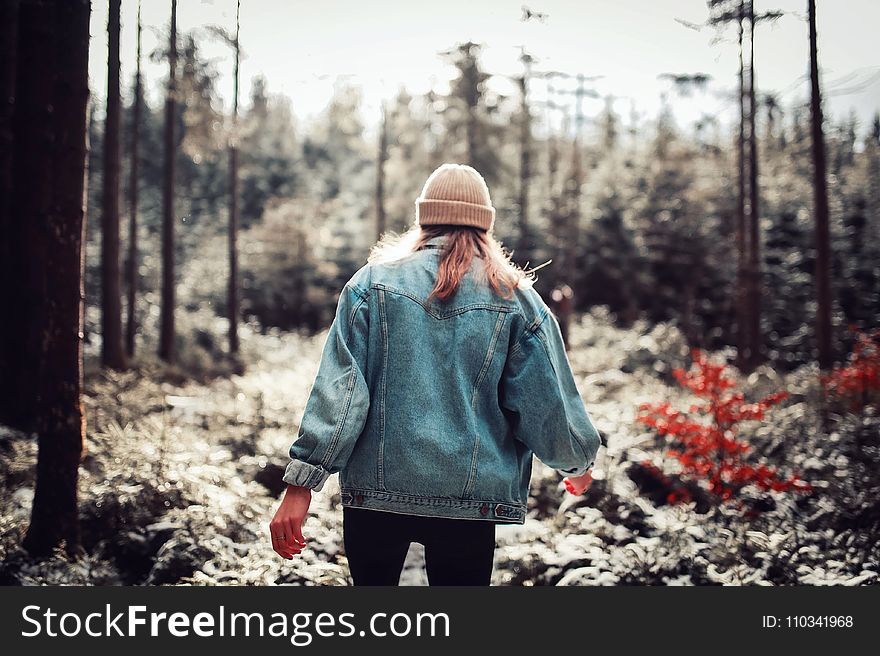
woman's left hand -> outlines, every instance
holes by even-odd
[[[285,495],[270,524],[270,537],[273,549],[285,559],[291,560],[295,554],[299,554],[307,545],[302,533],[302,525],[307,516],[311,498],[311,489],[303,487],[288,485]]]
[[[592,481],[592,470],[589,470],[581,476],[577,477],[566,477],[563,479],[568,492],[576,496],[582,496]]]

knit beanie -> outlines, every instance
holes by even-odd
[[[441,225],[472,226],[488,231],[493,227],[495,215],[487,186],[482,176],[473,168],[467,165],[448,163],[444,163],[429,176],[419,197],[416,201],[416,223],[422,225]]]

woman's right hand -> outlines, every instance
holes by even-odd
[[[575,477],[565,477],[564,480],[565,485],[568,492],[576,496],[581,496],[586,490],[592,482],[592,470],[589,470],[581,476]]]
[[[302,525],[307,516],[311,499],[311,490],[303,487],[288,485],[285,495],[270,524],[270,537],[273,549],[282,557],[289,560],[305,548],[306,542],[302,533]]]

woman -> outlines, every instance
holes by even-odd
[[[270,526],[273,549],[288,560],[305,547],[302,525],[308,512],[312,491],[320,491],[329,475],[340,472],[344,544],[354,585],[396,585],[411,541],[424,544],[427,574],[430,585],[488,585],[492,575],[496,523],[524,524],[533,454],[566,476],[566,485],[575,495],[584,492],[602,439],[584,407],[567,360],[557,320],[532,285],[534,274],[516,267],[493,235],[495,213],[485,181],[474,168],[446,163],[432,173],[416,202],[416,223],[401,236],[385,236],[372,250],[367,263],[344,285],[284,477],[289,486]]]

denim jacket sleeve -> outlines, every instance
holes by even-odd
[[[370,403],[369,387],[365,378],[369,320],[367,299],[369,292],[356,281],[356,274],[346,284],[340,295],[335,316],[330,328],[323,350],[319,368],[305,407],[298,436],[289,449],[290,461],[282,478],[286,483],[320,491],[329,476],[344,468],[365,425]]]
[[[537,319],[524,329],[523,333],[511,348],[503,374],[501,402],[511,420],[515,437],[527,445],[541,461],[566,476],[580,476],[593,466],[599,446],[605,444],[605,440],[593,424],[577,388],[565,350],[559,324],[554,316],[545,305]]]

